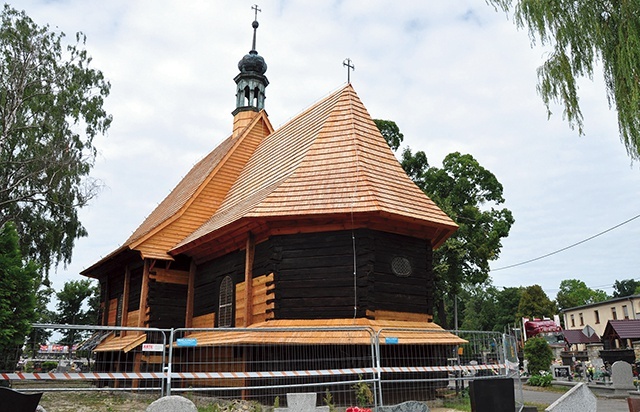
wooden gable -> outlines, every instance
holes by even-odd
[[[264,111],[256,114],[252,122],[237,136],[231,136],[200,162],[194,166],[178,185],[131,236],[126,243],[132,249],[140,251],[143,257],[166,259],[172,259],[166,252],[208,220],[217,211],[228,191],[262,139],[274,131]]]

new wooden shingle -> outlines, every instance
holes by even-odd
[[[432,242],[437,245],[446,239],[458,226],[408,178],[351,86],[347,86],[318,103],[263,140],[247,163],[218,210],[208,221],[177,245],[175,252],[188,250],[189,244],[205,236],[215,237],[215,232],[242,219],[261,219],[336,215],[341,216],[366,213],[401,219],[419,224],[432,226],[440,230],[440,236]]]

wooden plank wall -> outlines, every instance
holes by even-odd
[[[250,324],[255,323],[262,322],[267,320],[273,318],[274,298],[273,300],[274,281],[274,276],[272,272],[271,274],[254,277],[252,284],[252,320]],[[250,326],[245,324],[245,282],[236,284],[235,292],[235,303],[236,307],[235,314],[235,326]]]

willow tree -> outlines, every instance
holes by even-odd
[[[40,27],[24,13],[5,5],[1,13],[0,40],[0,227],[11,221],[19,232],[22,254],[38,262],[46,272],[53,265],[70,262],[75,238],[87,235],[79,220],[77,211],[96,195],[100,185],[89,177],[96,153],[93,143],[94,136],[106,132],[112,119],[103,108],[103,102],[111,87],[101,72],[90,67],[91,59],[84,47],[85,37],[77,33],[74,43],[63,46],[64,34],[50,30],[48,26]]]
[[[609,105],[616,110],[620,137],[632,159],[640,160],[640,2],[615,0],[486,0],[490,4],[513,14],[518,27],[527,29],[533,43],[539,42],[552,48],[547,59],[538,69],[538,91],[551,115],[550,105],[555,102],[564,106],[564,116],[572,128],[577,127],[579,133],[583,135],[583,117],[579,102],[577,80],[583,77],[592,78],[596,66],[601,63]]]

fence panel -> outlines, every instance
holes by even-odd
[[[504,335],[496,332],[464,331],[445,331],[429,329],[403,329],[387,328],[379,331],[377,335],[377,369],[379,373],[378,384],[379,404],[386,405],[397,403],[407,400],[431,400],[458,396],[466,389],[470,380],[513,377],[518,375],[512,372],[513,365],[506,363]],[[517,372],[517,355],[515,356],[515,367]],[[517,378],[516,387],[516,396],[519,383]]]
[[[7,362],[0,372],[0,381],[9,381],[18,389],[28,391],[51,391],[80,390],[84,391],[105,390],[150,391],[164,394],[167,336],[164,330],[149,328],[106,327],[77,325],[35,324],[24,346],[16,348],[13,359]],[[7,365],[16,365],[10,371]],[[78,344],[68,344],[68,342],[82,342]]]
[[[290,328],[176,329],[173,335],[169,358],[170,392],[199,392],[226,399],[241,399],[267,406],[286,405],[286,393],[305,392],[317,393],[317,406],[325,404],[324,398],[329,397],[334,405],[356,405],[354,386],[359,385],[371,388],[372,395],[375,387],[374,332],[368,328]],[[375,395],[370,401],[375,405]]]
[[[173,393],[207,397],[212,401],[254,403],[264,410],[274,406],[286,406],[286,393],[312,392],[317,394],[317,407],[328,403],[340,407],[352,406],[363,402],[372,407],[399,403],[409,400],[432,401],[463,394],[470,380],[514,377],[516,402],[522,407],[522,389],[518,374],[517,344],[513,338],[498,333],[470,331],[445,331],[437,329],[382,329],[377,332],[365,327],[184,329],[162,330],[158,329],[59,325],[35,325],[26,345],[3,354],[3,358],[19,359],[16,370],[0,370],[0,381],[11,381],[17,389],[29,391],[99,390],[144,392],[160,395]],[[81,341],[80,346],[66,345],[66,341]],[[60,342],[52,346],[49,341]]]

